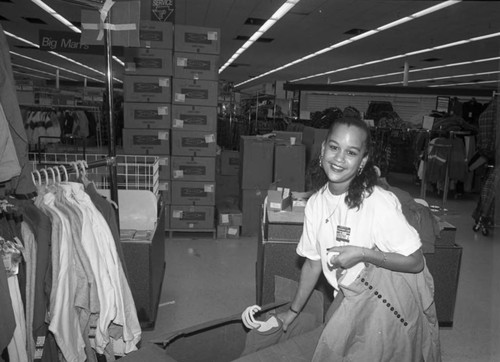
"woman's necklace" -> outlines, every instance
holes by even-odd
[[[343,198],[343,194],[342,193],[339,197],[339,198],[334,209],[330,214],[325,220],[325,223],[327,223],[331,220],[330,219],[334,214],[338,208]]]

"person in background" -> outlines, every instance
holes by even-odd
[[[371,146],[370,130],[363,121],[357,118],[340,118],[333,123],[323,144],[319,164],[327,176],[327,183],[311,196],[306,205],[303,233],[297,247],[297,253],[305,258],[297,292],[288,310],[278,315],[285,331],[300,313],[322,272],[335,291],[335,298],[327,314],[324,327],[314,352],[313,361],[339,360],[360,361],[441,361],[439,331],[435,308],[433,279],[427,268],[421,249],[421,241],[416,230],[409,225],[402,212],[400,203],[394,194],[378,186],[376,170],[370,158]]]

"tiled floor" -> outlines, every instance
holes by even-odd
[[[255,304],[255,265],[257,253],[257,238],[247,238],[214,240],[210,238],[202,239],[166,239],[166,271],[155,329],[143,332],[143,342],[157,341],[170,332],[218,318],[240,313],[248,306]],[[500,361],[500,262],[500,243],[499,232],[488,236],[473,232],[472,227],[474,223],[471,214],[476,205],[477,195],[467,194],[459,199],[453,199],[452,194],[444,206],[447,210],[442,217],[457,227],[456,243],[462,247],[463,251],[453,323],[452,328],[440,328],[443,362],[487,362]],[[419,190],[405,175],[389,175],[389,183],[407,190],[415,197],[419,197]],[[442,199],[429,193],[426,199],[430,204],[443,206]]]

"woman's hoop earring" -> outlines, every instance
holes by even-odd
[[[322,168],[322,161],[323,157],[321,154],[319,157],[319,167]]]
[[[362,171],[363,173],[364,166],[362,166],[358,168],[357,176],[358,174],[358,176],[361,175]]]

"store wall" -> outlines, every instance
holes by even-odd
[[[416,124],[420,124],[423,116],[436,108],[436,95],[419,95],[377,94],[355,94],[338,93],[334,94],[330,93],[306,92],[302,92],[301,99],[301,115],[304,112],[311,112],[322,111],[327,108],[334,107],[343,109],[348,106],[354,107],[361,112],[366,112],[371,101],[386,101],[391,102],[394,110],[399,116],[404,121]],[[472,98],[459,97],[460,102],[467,102]],[[482,103],[490,101],[487,99],[475,98]]]

